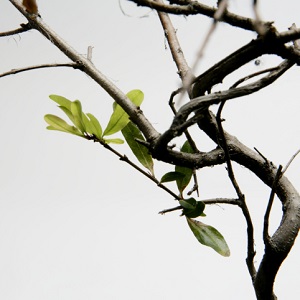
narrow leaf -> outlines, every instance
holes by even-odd
[[[213,227],[193,219],[191,219],[187,217],[187,221],[190,228],[197,239],[200,243],[207,246],[212,248],[213,249],[221,255],[226,257],[230,256],[230,250],[224,238],[219,231]]]
[[[83,119],[82,113],[82,109],[81,102],[78,100],[76,100],[71,103],[71,112],[74,118],[74,124],[82,133],[86,132]]]
[[[122,144],[125,142],[121,139],[117,138],[113,139],[104,139],[104,142],[108,144],[110,143],[117,144]]]
[[[75,125],[75,122],[74,117],[71,111],[72,110],[70,110],[67,108],[63,106],[59,106],[60,109],[67,115],[71,122]],[[71,106],[70,107],[71,109]]]
[[[90,133],[95,135],[98,139],[102,139],[102,128],[98,120],[95,116],[90,113],[87,113],[88,118],[90,119],[90,123],[91,131]]]
[[[67,123],[62,119],[54,115],[52,115],[48,114],[44,116],[45,121],[51,126],[46,127],[48,128],[46,129],[52,130],[56,130],[69,133],[83,137],[84,137],[78,130],[78,129],[73,126],[72,126]]]
[[[61,106],[67,108],[69,110],[71,110],[71,105],[72,101],[69,100],[64,97],[57,95],[50,95],[49,98]]]
[[[175,172],[175,171],[173,172],[169,172],[163,175],[160,181],[161,183],[174,181],[182,179],[185,175],[185,174],[179,172]]]
[[[113,107],[113,112],[111,116],[107,126],[104,131],[103,136],[111,135],[117,132],[122,130],[128,123],[129,121],[129,117],[127,113],[118,104],[114,104]],[[140,106],[144,98],[143,92],[139,90],[131,90],[127,95],[127,96],[136,106]]]
[[[136,139],[142,140],[145,141],[145,140],[142,134],[136,125],[135,125],[131,122],[130,122],[122,129],[122,133],[127,143],[131,149],[133,153],[142,165],[150,171],[152,175],[154,175],[153,164],[154,166],[152,157],[149,153],[149,150],[143,145],[137,142]]]
[[[176,181],[179,192],[182,194],[183,190],[186,188],[190,181],[193,174],[193,170],[189,168],[181,166],[175,166],[175,171],[184,174],[184,176]],[[181,150],[181,152],[189,153],[193,153],[193,150],[188,141],[186,141],[182,147]]]

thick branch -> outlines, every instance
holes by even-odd
[[[256,58],[264,54],[274,54],[279,55],[284,58],[288,58],[293,60],[298,63],[299,57],[299,53],[295,53],[294,48],[289,48],[284,46],[284,42],[290,41],[297,37],[299,38],[300,34],[297,32],[298,35],[288,35],[289,38],[282,39],[287,36],[284,34],[282,38],[276,32],[270,31],[267,36],[256,39],[247,44],[217,63],[194,80],[194,83],[192,95],[193,98],[204,95],[206,91],[210,92],[213,86],[222,82],[225,77],[238,69],[242,66]]]

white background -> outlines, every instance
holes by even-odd
[[[79,99],[85,112],[93,112],[105,127],[111,113],[112,100],[95,82],[79,71],[64,67],[27,72],[0,79],[0,129],[1,133],[0,156],[0,298],[5,300],[90,299],[209,299],[235,299],[254,300],[255,296],[245,263],[246,253],[246,226],[240,210],[235,207],[217,205],[205,208],[207,216],[203,221],[219,229],[226,239],[231,249],[231,257],[223,258],[212,250],[199,244],[177,211],[161,217],[157,211],[178,205],[171,197],[99,145],[74,136],[46,130],[43,116],[48,113],[61,114],[55,104],[47,97],[51,94],[62,95],[72,100]],[[146,94],[142,109],[148,118],[161,133],[172,122],[172,114],[167,104],[170,93],[179,86],[179,80],[156,13],[146,8],[137,8],[134,4],[121,0],[121,6],[128,16],[123,14],[117,0],[109,1],[39,0],[39,8],[44,21],[80,53],[86,55],[88,46],[93,46],[93,63],[124,92],[138,88]],[[224,109],[225,128],[250,147],[255,147],[276,164],[285,164],[300,147],[299,129],[299,70],[294,66],[290,71],[268,88],[254,95],[229,102]],[[67,62],[67,58],[37,32],[33,31],[18,35],[0,38],[0,73],[16,68],[42,63]],[[263,253],[262,234],[262,220],[270,191],[246,169],[234,165],[237,178],[249,204],[256,228],[256,267]],[[224,57],[253,39],[256,35],[222,24],[212,37],[197,71],[199,74]],[[211,23],[207,17],[172,17],[187,60],[191,64]],[[299,245],[298,241],[280,270],[275,283],[275,291],[279,299],[295,299],[300,292],[299,279]],[[200,199],[235,196],[224,166],[199,171]],[[299,25],[299,4],[295,1],[265,1],[261,1],[261,15],[266,20],[273,20],[279,31],[285,31],[294,22]],[[6,0],[0,0],[0,31],[12,30],[27,20]],[[262,57],[259,67],[252,62],[235,75],[216,88],[221,89],[233,84],[238,78],[276,64],[281,60],[275,57]],[[231,11],[252,17],[251,1],[231,1],[230,6]],[[300,162],[298,157],[289,169],[287,175],[296,187],[300,188],[299,175]],[[272,211],[271,227],[274,231],[280,222],[281,208],[278,199]],[[155,171],[158,178],[174,167],[155,162]],[[201,151],[216,147],[202,134],[199,139]],[[115,147],[121,152],[132,156],[125,145]],[[206,1],[212,5],[216,1]]]

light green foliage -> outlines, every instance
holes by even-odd
[[[121,139],[117,138],[107,139],[104,138],[102,128],[99,121],[93,114],[89,113],[85,114],[82,110],[82,106],[80,100],[71,101],[62,96],[54,95],[49,95],[50,99],[54,101],[58,104],[60,109],[66,114],[74,126],[70,125],[60,118],[56,116],[52,115],[46,115],[44,119],[50,126],[47,127],[47,129],[61,131],[74,134],[86,138],[89,136],[94,136],[100,141],[106,143],[110,143],[121,144],[125,142]]]
[[[48,114],[44,116],[45,121],[50,125],[46,128],[49,130],[55,130],[73,134],[79,136],[83,137],[83,134],[75,127],[68,124],[62,119],[54,115]]]
[[[230,255],[230,250],[224,238],[218,230],[211,226],[205,224],[199,221],[191,219],[187,217],[186,218],[189,226],[195,236],[200,243],[207,246],[212,248],[221,255],[225,257],[231,256]]]
[[[98,139],[101,139],[102,137],[102,128],[98,120],[95,116],[90,113],[88,113],[86,114],[89,119],[89,121],[91,129],[91,133],[95,135]]]
[[[67,116],[74,126],[70,125],[58,116],[47,114],[44,118],[49,125],[46,129],[61,131],[82,137],[88,139],[93,139],[106,144],[110,143],[119,144],[125,143],[122,139],[116,138],[107,139],[105,137],[121,131],[126,141],[133,153],[142,165],[150,171],[154,177],[153,163],[153,159],[146,146],[138,141],[145,142],[145,138],[137,126],[131,122],[126,112],[116,103],[113,104],[113,111],[109,121],[104,131],[103,131],[99,121],[93,114],[89,113],[85,114],[82,110],[82,106],[80,100],[71,101],[61,96],[55,95],[49,95],[50,99],[57,103],[59,107]],[[183,199],[183,192],[189,183],[193,174],[193,169],[180,166],[175,166],[175,171],[166,173],[161,179],[160,183],[175,181],[179,191],[181,200],[179,202],[182,208],[182,215],[185,215],[190,228],[199,242],[212,248],[220,254],[224,256],[229,256],[230,252],[225,240],[221,234],[214,228],[198,221],[191,219],[201,216],[205,216],[204,211],[205,205],[202,201],[198,201],[193,198]],[[144,98],[143,93],[139,90],[132,90],[126,95],[136,106],[140,106]],[[193,149],[187,140],[182,147],[180,152],[193,153]]]
[[[129,117],[127,113],[125,112],[121,106],[115,103],[114,102],[113,108],[113,112],[111,116],[108,124],[104,131],[103,136],[111,135],[122,130],[129,122]],[[138,90],[132,90],[126,95],[136,106],[140,106],[144,98],[144,95],[142,91]]]
[[[136,141],[138,140],[145,141],[144,137],[136,125],[131,122],[130,122],[122,129],[122,133],[127,143],[136,157],[142,165],[150,171],[152,175],[154,175],[154,171],[153,166],[154,166],[152,157],[149,153],[149,150],[145,146],[138,142]]]

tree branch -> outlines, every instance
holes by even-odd
[[[129,115],[131,119],[141,130],[148,141],[152,141],[158,138],[159,135],[150,122],[146,119],[141,110],[136,107],[119,88],[114,85],[106,76],[99,71],[89,59],[81,55],[69,45],[50,28],[44,23],[42,19],[34,15],[31,15],[26,12],[18,0],[9,0],[28,20],[31,26],[42,34],[67,56],[70,60],[81,65],[81,70],[97,82],[125,111]]]
[[[175,28],[174,28],[169,16],[165,13],[159,12],[158,10],[158,15],[161,23],[164,30],[165,36],[168,42],[173,59],[177,67],[178,71],[178,73],[182,81],[184,82],[187,77],[190,78],[194,78],[194,76],[189,72],[191,72],[189,67],[187,63],[180,45],[179,41],[178,41]],[[156,0],[157,3],[164,3],[160,0]]]
[[[155,1],[151,0],[128,0],[134,2],[139,6],[144,6],[149,7],[158,11],[172,14],[183,15],[187,16],[188,15],[193,15],[200,14],[208,17],[213,18],[215,13],[217,9],[200,3],[196,1],[186,1],[185,4],[179,5],[171,5],[163,3],[159,3]],[[237,15],[229,12],[226,12],[223,17],[221,21],[225,22],[233,26],[241,28],[246,30],[255,31],[255,24],[256,26],[255,20]],[[273,22],[264,22],[265,27],[270,27]]]
[[[23,25],[19,28],[5,32],[0,32],[0,37],[9,36],[10,36],[18,34],[31,30],[32,28],[29,24],[29,23],[27,24],[21,24]]]
[[[22,68],[14,69],[11,70],[0,74],[0,78],[3,77],[31,70],[46,68],[59,67],[71,67],[75,69],[80,69],[81,67],[81,65],[77,63],[54,63],[52,64],[43,64],[32,66]]]
[[[228,100],[247,95],[251,94],[271,84],[292,66],[294,63],[290,61],[286,60],[278,66],[278,68],[270,73],[264,77],[258,80],[253,83],[240,87],[210,94],[196,98],[181,107],[174,119],[169,129],[164,133],[160,137],[157,141],[154,147],[154,151],[163,151],[167,146],[170,141],[177,136],[181,135],[183,131],[200,120],[206,112],[209,106],[211,105],[220,103],[222,101]],[[188,116],[193,112],[196,112],[196,115],[189,120],[187,120]]]
[[[300,196],[296,190],[286,177],[282,176],[279,181],[277,186],[276,193],[282,203],[283,209],[283,214],[282,219],[278,228],[270,239],[269,245],[266,244],[265,253],[253,282],[258,300],[272,300],[276,299],[273,293],[273,287],[276,275],[283,261],[291,250],[298,233],[300,226]],[[269,161],[258,153],[250,149],[241,143],[234,137],[226,133],[226,136],[231,158],[234,161],[250,170],[267,185],[271,188],[278,169]],[[217,142],[216,138],[217,134],[217,124],[213,114],[207,114],[198,124],[201,129],[208,134],[211,138]]]
[[[254,249],[254,229],[250,213],[248,207],[246,203],[245,197],[240,188],[235,178],[233,170],[225,133],[223,129],[221,115],[222,110],[225,104],[225,101],[222,101],[217,113],[216,119],[218,127],[219,137],[218,139],[220,143],[220,145],[223,149],[225,154],[226,161],[228,174],[234,188],[238,196],[238,202],[246,221],[247,227],[247,254],[246,263],[253,282],[256,275],[256,270],[254,266],[254,258],[256,253]]]

